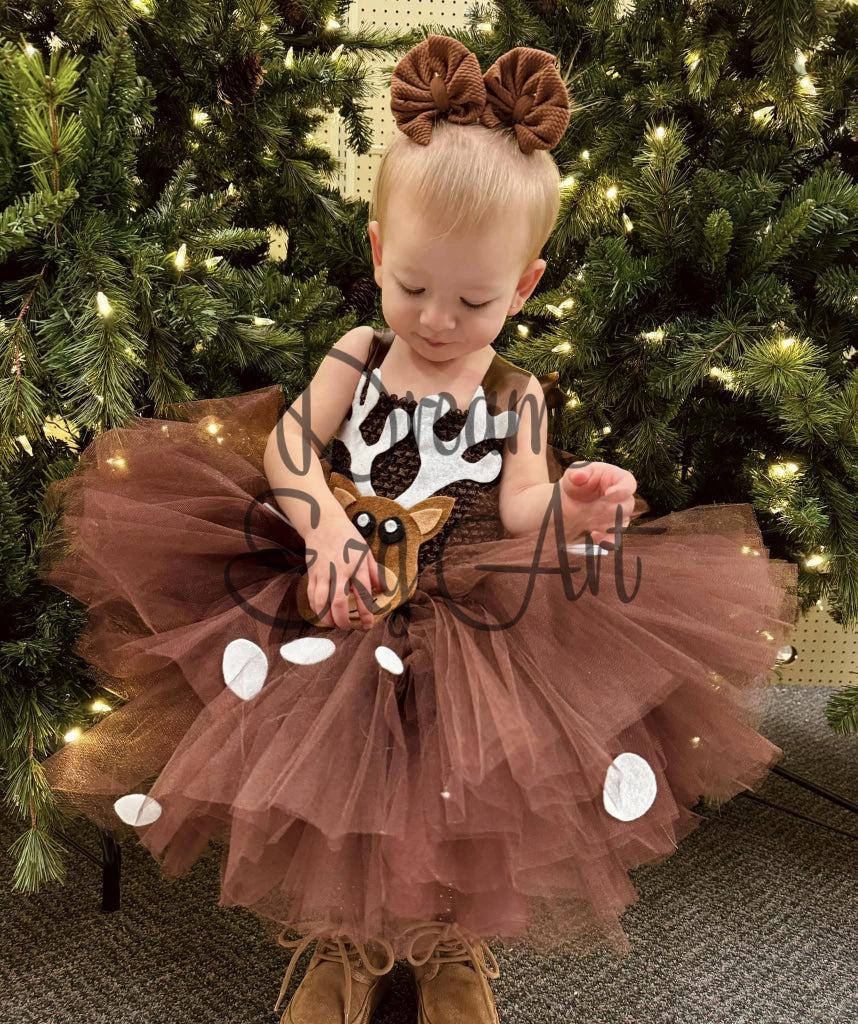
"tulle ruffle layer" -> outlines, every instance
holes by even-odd
[[[222,905],[246,905],[280,927],[337,929],[364,940],[396,937],[412,922],[446,916],[473,934],[544,949],[629,948],[619,917],[638,898],[627,869],[664,860],[703,819],[691,810],[701,797],[718,802],[758,785],[783,752],[756,731],[768,703],[775,652],[788,639],[797,617],[796,566],[769,557],[749,504],[703,506],[652,520],[627,532],[618,551],[601,555],[557,548],[553,532],[454,547],[422,574],[410,603],[369,630],[318,629],[299,618],[295,593],[304,563],[303,540],[269,507],[260,455],[278,414],[277,388],[190,407],[193,423],[143,420],[101,436],[87,451],[77,472],[50,495],[64,504],[63,528],[43,550],[43,578],[87,604],[91,617],[78,649],[127,704],[43,763],[49,781],[64,802],[118,835],[135,833],[170,875],[180,874],[221,842]],[[115,801],[138,793],[138,825],[123,824]]]

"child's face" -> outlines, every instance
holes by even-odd
[[[513,212],[485,232],[430,240],[438,231],[438,225],[422,215],[409,201],[397,195],[391,198],[383,250],[377,220],[369,224],[376,282],[382,290],[382,307],[385,321],[418,355],[431,362],[441,362],[460,357],[491,344],[498,337],[506,317],[517,313],[535,288],[547,264],[540,258],[522,270],[519,257],[524,245],[522,217]],[[429,345],[426,339],[444,342],[439,346]],[[405,289],[420,292],[412,296]]]

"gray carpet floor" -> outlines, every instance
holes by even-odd
[[[741,793],[719,811],[695,810],[707,817],[664,864],[630,872],[640,899],[621,916],[633,950],[625,959],[607,953],[584,957],[496,954],[502,975],[492,983],[502,1024],[852,1024],[858,1021],[858,841],[759,803],[758,796],[858,834],[857,816],[772,773],[754,794]],[[182,879],[166,880],[145,848],[134,840],[123,845],[122,909],[101,914],[98,867],[70,852],[68,884],[29,895],[11,892],[12,862],[7,851],[21,827],[0,817],[0,1024],[279,1024],[272,1009],[292,950],[273,944],[259,920],[243,908],[218,908],[217,859],[200,862]],[[838,736],[829,729],[822,710],[832,688],[777,686],[761,732],[786,751],[780,764],[858,802],[858,736]],[[396,963],[393,986],[372,1024],[415,1024],[416,1013],[403,962]],[[80,818],[69,825],[69,835],[96,850],[95,831]],[[303,951],[283,1006],[299,984],[312,950]]]

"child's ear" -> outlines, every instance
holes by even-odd
[[[372,252],[374,267],[374,277],[378,286],[381,287],[381,275],[382,247],[379,228],[379,222],[375,221],[371,221],[368,226],[368,230]]]
[[[381,266],[382,248],[378,221],[369,221],[368,229],[374,262],[376,266]]]
[[[509,315],[513,315],[519,312],[536,287],[547,266],[546,260],[537,259],[526,268],[520,278],[511,302]]]

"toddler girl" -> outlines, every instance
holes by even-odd
[[[298,956],[315,941],[313,956],[283,1015],[284,1024],[367,1024],[389,986],[396,956],[407,959],[422,1024],[498,1024],[490,980],[500,974],[489,940],[540,950],[630,949],[618,917],[637,899],[627,869],[663,860],[702,819],[690,810],[700,796],[721,801],[759,783],[782,751],[757,733],[767,673],[797,618],[794,565],[768,558],[750,505],[708,505],[630,525],[647,510],[628,471],[603,463],[582,464],[547,444],[546,395],[553,381],[524,372],[492,349],[506,318],[519,312],[546,268],[539,255],[559,211],[559,172],[549,153],[568,127],[569,100],[552,56],[518,47],[481,74],[475,55],[453,38],[431,35],[401,59],[392,78],[392,106],[400,133],[386,154],[375,184],[369,231],[387,331],[356,327],[334,345],[305,392],[285,411],[280,387],[173,407],[176,419],[133,421],[96,439],[52,497],[65,499],[64,528],[43,552],[45,578],[89,605],[91,618],[78,650],[126,704],[44,763],[49,782],[66,801],[112,832],[133,831],[170,874],[184,873],[213,840],[223,842],[221,905],[250,906],[295,950],[275,1008],[279,1010]]]

